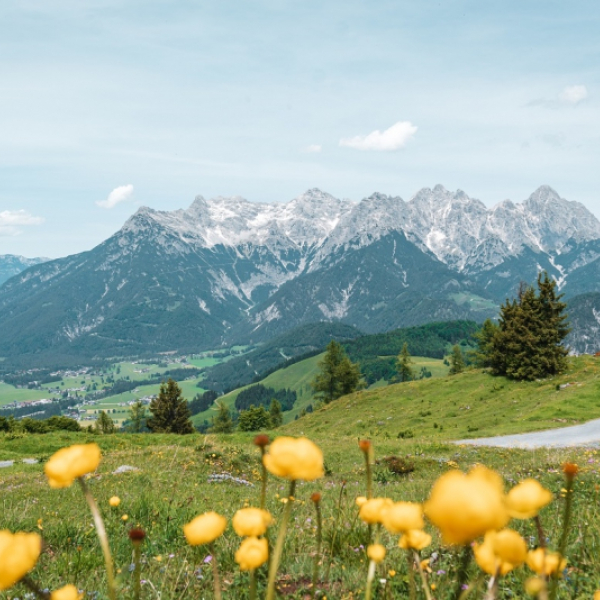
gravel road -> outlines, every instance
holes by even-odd
[[[456,441],[457,444],[518,448],[562,447],[577,446],[600,446],[600,419],[596,419],[580,425],[523,434],[499,436],[487,438],[465,439]]]

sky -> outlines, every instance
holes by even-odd
[[[238,195],[252,201],[285,202],[314,187],[356,202],[376,191],[408,200],[420,189],[441,184],[449,190],[459,189],[491,206],[507,198],[519,203],[541,185],[550,185],[565,199],[579,201],[600,218],[600,4],[595,0],[540,0],[489,2],[478,0],[287,0],[1,0],[0,15],[0,253],[54,258],[89,250],[117,231],[141,205],[164,211],[188,207],[198,194],[207,198]]]

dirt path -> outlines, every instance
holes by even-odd
[[[458,440],[454,443],[486,446],[522,448],[585,446],[600,446],[600,419],[596,419],[580,425],[523,434],[499,436],[495,437]]]

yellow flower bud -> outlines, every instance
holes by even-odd
[[[121,501],[119,497],[115,496],[114,496],[109,499],[109,505],[112,507],[117,507],[120,505]]]
[[[551,492],[541,486],[538,481],[531,479],[527,479],[510,490],[507,495],[506,501],[508,512],[512,518],[522,519],[526,519],[534,517],[538,514],[539,510],[551,502],[553,497]]]
[[[183,527],[185,537],[188,543],[193,546],[198,545],[207,544],[213,541],[223,534],[227,525],[227,520],[222,516],[213,511],[211,511],[197,517]]]
[[[527,545],[524,539],[516,531],[509,529],[504,529],[494,533],[492,543],[494,552],[499,559],[504,562],[509,563],[516,567],[524,563],[527,557]]]
[[[368,500],[360,506],[359,516],[365,523],[370,524],[382,523],[386,511],[394,502],[388,498],[373,498]]]
[[[424,528],[423,513],[423,509],[421,504],[409,502],[396,502],[386,509],[383,519],[383,525],[391,534],[397,534],[405,532],[409,530],[416,530]]]
[[[527,563],[528,567],[539,575],[544,575],[549,576],[555,574],[560,574],[566,566],[567,560],[561,557],[559,553],[551,552],[547,552],[542,548],[538,548],[538,549],[530,551],[527,556]]]
[[[243,508],[236,512],[232,520],[233,527],[237,535],[242,536],[257,537],[262,535],[266,532],[267,528],[273,521],[271,514],[267,511],[259,508]]]
[[[502,480],[498,474],[482,466],[477,466],[467,474],[455,470],[445,473],[434,483],[429,499],[424,506],[425,514],[435,526],[440,529],[444,542],[451,544],[463,544],[469,542],[488,531],[503,528],[510,518],[505,507]]]
[[[321,450],[311,441],[306,438],[294,438],[282,436],[274,440],[269,447],[269,452],[263,456],[263,462],[268,471],[277,476],[291,480],[301,480],[310,481],[324,476],[323,457]]]
[[[409,549],[422,550],[431,544],[432,537],[421,529],[413,529],[406,531],[399,541],[399,547],[403,549]]]
[[[256,569],[266,562],[268,558],[268,541],[264,538],[249,537],[244,539],[235,554],[235,560],[243,571]]]
[[[60,449],[49,459],[44,468],[50,487],[55,488],[60,488],[69,487],[75,479],[96,470],[101,460],[101,452],[99,446],[94,443],[82,445],[75,445]]]
[[[380,544],[372,544],[367,547],[367,555],[369,559],[376,563],[381,563],[384,559],[386,554],[386,550],[384,546]]]
[[[526,593],[532,596],[538,596],[540,592],[545,588],[545,582],[541,578],[537,577],[531,577],[526,580],[524,585]],[[600,599],[594,597],[594,600],[600,600]]]
[[[35,566],[41,551],[41,538],[38,534],[20,532],[13,534],[7,530],[0,530],[0,591],[7,589],[11,587],[20,580]]]
[[[51,593],[50,600],[79,600],[83,595],[79,593],[77,588],[73,585],[69,584]]]
[[[127,521],[129,518],[130,517],[126,514],[123,514],[121,518],[123,521]]]

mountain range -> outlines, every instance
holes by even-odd
[[[313,189],[286,203],[253,203],[239,197],[210,199],[197,197],[189,208],[167,212],[141,207],[116,234],[88,252],[35,265],[6,281],[0,288],[0,356],[39,355],[93,357],[196,350],[228,344],[262,342],[302,324],[321,321],[341,321],[369,334],[432,321],[469,318],[478,321],[497,314],[499,303],[514,295],[520,281],[533,282],[541,269],[552,275],[567,298],[600,290],[600,223],[582,204],[564,199],[545,185],[520,204],[506,200],[492,208],[458,190],[452,193],[440,185],[421,190],[409,201],[376,193],[356,203]]]

